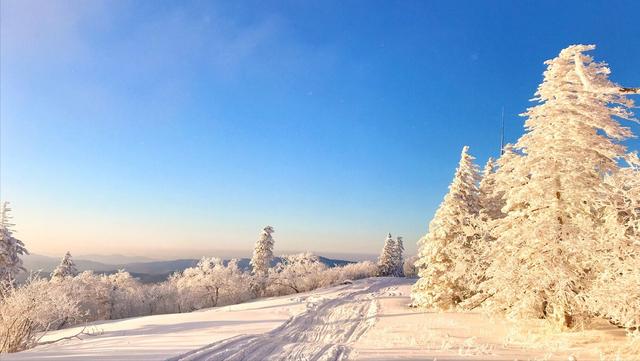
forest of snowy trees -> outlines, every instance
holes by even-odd
[[[504,314],[512,319],[542,318],[561,329],[582,327],[596,317],[605,318],[615,325],[637,332],[640,325],[640,162],[636,153],[627,150],[621,142],[634,136],[629,128],[622,125],[623,121],[636,121],[631,111],[635,103],[625,95],[637,90],[618,86],[607,79],[610,72],[605,63],[598,62],[584,53],[596,47],[589,45],[575,45],[562,50],[557,57],[546,62],[547,70],[533,100],[538,104],[525,111],[525,133],[515,144],[506,146],[498,161],[489,160],[482,173],[465,147],[449,190],[429,226],[429,231],[419,243],[419,257],[416,264],[420,278],[412,289],[413,305],[419,307],[466,310],[481,308],[492,314]]]

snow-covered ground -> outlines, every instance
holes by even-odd
[[[371,360],[409,359],[416,360],[568,360],[571,355],[577,360],[601,360],[602,352],[611,355],[605,358],[615,360],[615,352],[629,347],[624,332],[603,323],[588,331],[558,334],[544,332],[544,327],[534,322],[516,327],[500,319],[490,319],[479,313],[442,313],[418,311],[407,307],[412,280],[397,278],[373,278],[304,294],[274,298],[189,313],[141,317],[91,324],[87,329],[95,334],[40,346],[22,353],[0,356],[2,360],[229,360],[335,360],[346,359]],[[73,328],[50,333],[42,341],[48,341],[75,334],[82,328]],[[632,360],[633,356],[622,356],[620,360]]]

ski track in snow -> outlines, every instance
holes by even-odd
[[[391,284],[379,281],[363,283],[364,288],[340,293],[336,298],[326,299],[307,299],[307,311],[293,317],[283,324],[270,332],[254,335],[241,335],[210,344],[202,348],[168,359],[168,361],[217,361],[221,360],[236,361],[281,360],[328,361],[346,360],[350,355],[352,345],[374,325],[377,312],[377,302],[375,298],[382,289]]]

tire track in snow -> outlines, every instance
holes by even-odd
[[[170,359],[167,361],[254,361],[263,360],[300,361],[335,361],[348,359],[351,349],[349,345],[356,341],[369,329],[373,326],[377,312],[377,304],[375,297],[380,289],[389,286],[388,281],[380,279],[362,282],[364,288],[343,292],[335,298],[327,299],[310,305],[308,310],[291,318],[282,325],[267,333],[255,335],[242,335],[223,340]]]

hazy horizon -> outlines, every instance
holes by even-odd
[[[73,259],[92,260],[104,263],[124,263],[161,261],[183,259],[199,259],[203,257],[216,257],[224,259],[241,258],[251,258],[252,250],[247,251],[241,250],[218,250],[214,249],[206,250],[197,250],[179,249],[174,252],[153,254],[153,255],[130,253],[72,253]],[[371,260],[375,259],[378,255],[373,253],[369,254],[363,253],[317,252],[310,250],[293,249],[295,250],[274,250],[275,257],[276,256],[306,252],[332,259],[336,259],[352,261]],[[54,253],[31,251],[29,254],[54,258],[62,258],[67,251],[60,254]],[[130,258],[134,260],[111,262],[102,260],[109,257],[118,258]]]

